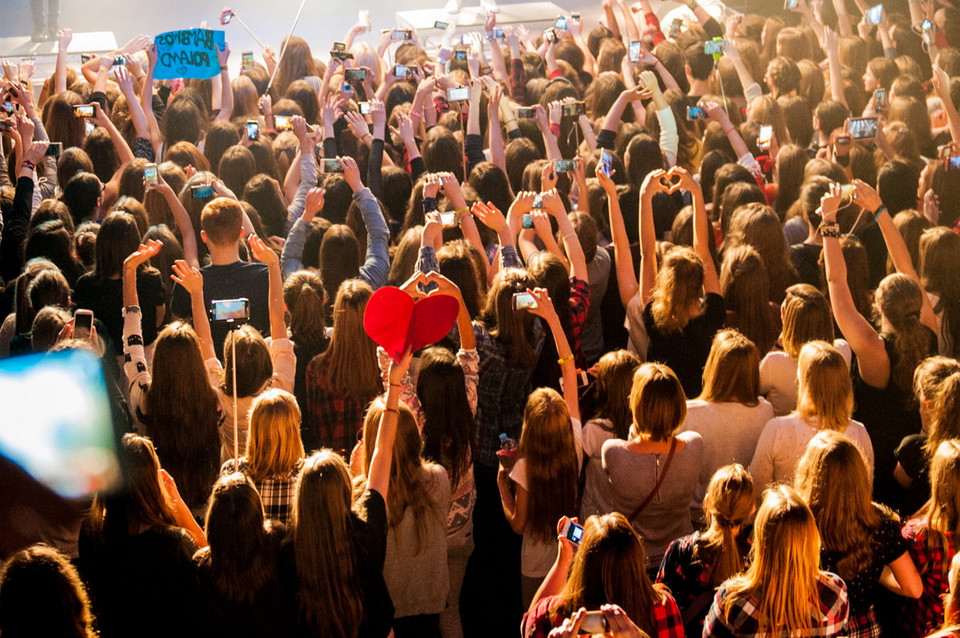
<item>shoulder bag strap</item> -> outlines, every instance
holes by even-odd
[[[667,474],[676,450],[677,442],[677,438],[672,438],[670,449],[662,471],[655,485],[650,493],[638,507],[632,512],[628,518],[629,521],[633,521],[636,517],[640,515],[647,506],[656,496]]]

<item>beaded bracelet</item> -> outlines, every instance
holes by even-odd
[[[839,223],[821,223],[818,228],[818,230],[824,238],[839,238],[841,235]]]

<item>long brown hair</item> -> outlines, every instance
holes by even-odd
[[[355,548],[352,533],[352,511],[351,481],[348,468],[342,457],[330,450],[322,450],[306,459],[297,488],[292,523],[292,531],[296,560],[300,612],[314,635],[326,638],[356,638],[364,613],[360,582],[355,563]]]
[[[577,478],[579,474],[579,466],[569,411],[562,397],[554,389],[540,388],[532,393],[526,403],[518,451],[520,457],[525,460],[529,495],[526,530],[536,541],[549,542],[556,537],[556,524],[560,517],[575,515],[577,507]]]
[[[250,475],[253,480],[260,481],[270,478],[283,477],[289,474],[305,454],[300,434],[300,425],[301,413],[294,396],[288,392],[275,388],[262,393],[254,400],[249,413],[249,429],[245,457],[249,465]]]
[[[623,514],[615,512],[601,516],[591,515],[585,522],[583,536],[566,583],[558,597],[553,616],[557,623],[581,607],[597,611],[603,604],[617,604],[626,612],[630,619],[651,636],[658,635],[652,608],[665,602],[666,590],[662,585],[652,584],[645,570],[647,559],[640,537]]]
[[[274,98],[278,99],[285,94],[289,85],[296,80],[309,76],[319,76],[318,70],[309,45],[304,39],[296,36],[288,36],[281,44],[284,55],[280,61],[273,87]]]
[[[805,421],[820,428],[843,432],[849,423],[854,404],[852,386],[848,366],[840,353],[833,345],[820,341],[814,341],[803,345],[798,360],[798,376],[799,384],[797,406],[797,414]]]
[[[367,403],[382,390],[376,351],[376,345],[367,334],[363,325],[363,318],[367,303],[373,292],[368,284],[358,279],[343,281],[338,291],[334,305],[334,326],[333,335],[327,350],[319,356],[327,363],[326,382],[335,394]]]
[[[960,478],[960,440],[950,439],[940,443],[930,462],[930,498],[915,516],[927,518],[928,542],[929,547],[946,547],[948,533],[957,536],[960,532]],[[945,561],[940,567],[943,574],[947,574],[948,566]]]
[[[397,527],[408,514],[415,520],[417,549],[419,554],[427,537],[431,517],[443,522],[447,513],[440,511],[439,503],[434,502],[423,479],[423,468],[425,463],[422,457],[423,443],[414,414],[406,404],[401,402],[398,407],[397,433],[393,449],[387,501],[390,527]],[[369,471],[375,449],[382,414],[385,408],[384,397],[377,397],[369,406],[364,420],[363,441],[364,472]]]
[[[960,237],[950,229],[942,227],[934,227],[923,232],[919,241],[920,267],[923,285],[926,290],[937,294],[939,298],[933,310],[942,316],[941,336],[946,347],[944,354],[955,357],[960,355],[960,281],[957,275],[960,270]]]
[[[796,489],[808,504],[816,519],[824,550],[838,554],[837,573],[846,580],[855,578],[872,564],[872,544],[873,532],[881,521],[881,512],[890,517],[896,517],[893,513],[872,502],[870,479],[864,455],[851,440],[838,432],[825,430],[820,432],[811,440],[798,464],[795,482]]]
[[[929,329],[920,322],[923,292],[918,284],[904,274],[896,273],[887,276],[880,283],[876,292],[877,306],[882,316],[886,318],[894,329],[894,343],[897,353],[896,361],[892,361],[891,380],[897,388],[907,394],[911,393],[913,372],[919,363],[930,354],[932,336]]]
[[[657,363],[647,363],[640,366],[634,374],[629,400],[633,421],[630,434],[646,437],[653,441],[668,441],[682,425],[687,413],[686,398],[682,387],[676,375],[668,366]]]
[[[693,317],[694,308],[703,293],[703,264],[699,257],[690,247],[676,246],[668,251],[657,273],[651,308],[654,323],[661,332],[674,333],[682,331]]]
[[[787,288],[783,306],[782,344],[785,352],[792,358],[798,358],[803,345],[808,342],[817,340],[832,343],[834,339],[834,325],[828,301],[821,291],[808,284],[796,284]]]
[[[737,209],[731,220],[729,246],[748,244],[755,248],[762,258],[770,279],[770,301],[780,303],[784,297],[784,291],[798,280],[798,275],[792,264],[779,217],[770,207],[756,203],[749,203]]]
[[[523,292],[534,287],[533,281],[525,271],[513,267],[499,271],[493,281],[487,296],[486,303],[480,315],[480,321],[504,352],[509,366],[513,368],[532,369],[536,364],[537,354],[533,345],[533,336],[534,316],[524,310],[514,310],[512,304],[513,293]]]
[[[750,407],[757,406],[760,386],[759,374],[760,356],[757,348],[751,340],[736,330],[728,329],[720,331],[715,335],[703,372],[703,389],[698,399],[712,403],[735,402]]]
[[[721,293],[727,304],[727,309],[736,312],[736,327],[753,342],[762,354],[766,354],[776,342],[777,334],[769,303],[770,295],[769,291],[770,283],[764,262],[759,253],[749,245],[744,244],[725,251],[720,274]]]
[[[186,503],[192,507],[198,507],[206,501],[218,473],[220,441],[218,427],[220,416],[220,408],[217,394],[209,385],[197,335],[188,323],[174,322],[165,327],[156,338],[151,381],[145,397],[146,414],[138,415],[163,458],[163,465],[175,479]]]
[[[595,386],[597,410],[592,419],[608,419],[612,425],[612,431],[618,439],[626,439],[629,435],[629,428],[633,421],[633,416],[628,402],[635,372],[640,365],[639,357],[628,351],[621,349],[604,354],[598,361]]]
[[[708,484],[703,503],[705,513],[709,522],[708,529],[700,535],[694,547],[694,558],[712,564],[709,575],[711,583],[716,586],[743,570],[744,563],[734,530],[741,527],[747,522],[755,507],[756,495],[753,479],[747,470],[740,464],[730,464],[717,469]]]
[[[760,632],[769,631],[787,635],[808,628],[819,619],[813,619],[813,613],[819,614],[818,580],[819,576],[820,539],[815,520],[810,509],[793,489],[783,484],[767,489],[756,516],[750,566],[743,574],[728,581],[726,598],[722,612],[729,622],[733,604],[739,599],[754,597],[759,599],[756,616]]]
[[[292,339],[300,346],[311,352],[318,352],[327,340],[326,333],[324,295],[325,291],[320,275],[315,270],[300,270],[289,275],[284,282],[283,291],[284,301],[290,314],[289,325]]]

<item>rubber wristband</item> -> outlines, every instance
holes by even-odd
[[[26,160],[22,162],[21,167],[33,171],[35,170],[36,166],[34,163],[27,160]]]
[[[564,363],[575,360],[574,359],[574,354],[567,355],[569,356],[559,358],[558,360],[558,364],[562,366]]]
[[[396,408],[384,408],[383,412],[390,412],[394,413],[399,414],[399,410]]]
[[[879,217],[883,212],[888,211],[887,207],[882,205],[875,211],[874,210],[873,217],[875,221],[877,221]]]

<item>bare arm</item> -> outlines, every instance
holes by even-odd
[[[230,52],[229,44],[224,43],[224,47],[217,52],[220,68],[220,73],[219,77],[221,85],[220,100],[220,110],[216,119],[221,120],[230,120],[233,113],[234,104],[228,64]]]
[[[184,288],[189,293],[191,301],[192,317],[193,326],[198,338],[202,358],[205,360],[218,358],[213,340],[203,294],[203,278],[198,268],[189,266],[184,260],[177,260],[173,266],[173,280]]]
[[[72,29],[66,28],[59,29],[58,38],[59,42],[56,65],[55,94],[60,94],[67,90],[67,51],[72,38]]]
[[[596,176],[607,195],[609,224],[613,242],[614,261],[619,292],[622,305],[625,309],[639,291],[639,284],[637,280],[637,272],[634,268],[630,244],[625,225],[621,212],[616,187],[612,180],[601,171],[599,162],[597,166]]]
[[[399,363],[395,362],[391,363],[388,378],[388,389],[384,400],[385,406],[381,415],[374,450],[367,473],[367,488],[376,491],[386,500],[388,496],[389,479],[398,419],[399,414],[398,409],[401,391],[401,385],[412,358],[412,352],[406,352]]]
[[[640,214],[639,221],[641,252],[640,279],[640,291],[642,303],[645,307],[652,299],[656,283],[657,268],[656,257],[656,240],[653,216],[652,203],[653,196],[662,189],[659,181],[667,174],[662,170],[656,170],[648,174],[641,187],[640,198]]]
[[[703,288],[706,293],[721,294],[720,284],[714,261],[709,248],[709,240],[710,226],[705,207],[704,197],[700,186],[686,170],[679,167],[674,167],[674,174],[681,174],[681,188],[690,192],[693,200],[693,241],[694,249],[703,264],[704,276]]]

